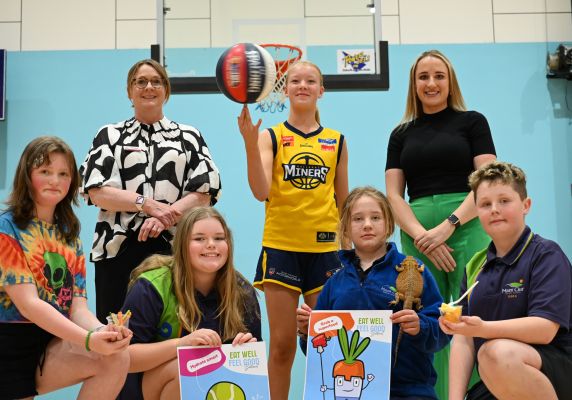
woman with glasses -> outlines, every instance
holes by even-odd
[[[102,322],[110,312],[117,312],[123,304],[131,270],[149,255],[159,253],[170,253],[175,226],[184,212],[192,207],[213,205],[219,197],[221,186],[219,172],[212,159],[208,148],[200,132],[194,127],[177,123],[166,118],[163,113],[163,106],[170,96],[170,83],[165,69],[154,60],[146,59],[135,63],[129,71],[127,78],[127,93],[134,109],[134,117],[121,122],[103,126],[98,132],[80,169],[82,180],[81,192],[88,203],[100,207],[90,258],[95,265],[96,303],[97,316]]]

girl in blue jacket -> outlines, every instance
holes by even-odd
[[[393,310],[392,322],[400,326],[403,333],[394,369],[391,374],[390,400],[406,400],[437,399],[434,388],[436,373],[433,367],[433,354],[448,344],[448,337],[439,328],[438,322],[440,306],[442,299],[434,279],[427,268],[422,272],[424,285],[421,302],[423,306],[420,311],[402,309],[403,301],[394,306],[389,303],[395,299],[396,280],[398,273],[395,267],[403,261],[405,256],[398,251],[395,243],[387,241],[394,231],[395,222],[387,197],[375,188],[367,186],[354,189],[349,195],[344,203],[339,229],[340,245],[344,248],[353,243],[354,250],[342,250],[338,253],[342,266],[326,283],[317,301],[316,310]],[[303,351],[305,352],[309,317],[312,309],[304,303],[297,311],[297,325]],[[392,353],[395,357],[395,344],[399,330],[397,326],[393,330]]]

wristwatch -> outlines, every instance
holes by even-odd
[[[456,228],[460,226],[461,226],[460,220],[459,219],[455,214],[451,214],[447,219],[447,221],[451,224]]]
[[[136,198],[135,203],[135,205],[137,208],[139,212],[141,212],[143,211],[143,207],[147,197],[140,195]]]

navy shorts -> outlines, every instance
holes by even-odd
[[[542,360],[541,372],[545,374],[552,384],[559,399],[572,399],[572,381],[569,374],[572,369],[572,346],[561,346],[554,344],[546,345],[530,345],[538,351]]]
[[[35,379],[37,369],[43,362],[46,348],[53,335],[45,331],[34,324],[30,323],[0,323],[0,400],[24,398],[37,395]]]
[[[539,354],[542,361],[542,365],[540,370],[549,380],[552,384],[559,399],[572,399],[572,381],[569,377],[569,374],[572,369],[572,346],[562,346],[553,344],[543,345],[537,345],[531,345]],[[491,400],[496,399],[488,390],[481,380],[467,393],[467,400]]]
[[[263,247],[259,259],[255,278],[253,284],[254,287],[263,290],[264,283],[274,283],[306,295],[320,291],[327,280],[331,276],[342,267],[336,251],[321,253],[296,252],[273,249],[274,248]]]

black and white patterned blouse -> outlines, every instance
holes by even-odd
[[[80,192],[89,204],[94,204],[89,200],[88,192],[91,188],[107,186],[138,193],[161,202],[171,204],[192,192],[210,194],[213,205],[221,194],[221,185],[219,172],[212,159],[204,139],[196,128],[186,125],[182,125],[164,118],[152,125],[146,125],[131,117],[131,119],[102,127],[96,136],[80,170],[82,181]],[[127,237],[137,231],[145,219],[145,215],[135,212],[117,212],[100,209],[90,258],[92,262],[115,257]],[[169,237],[175,232],[172,226]]]

